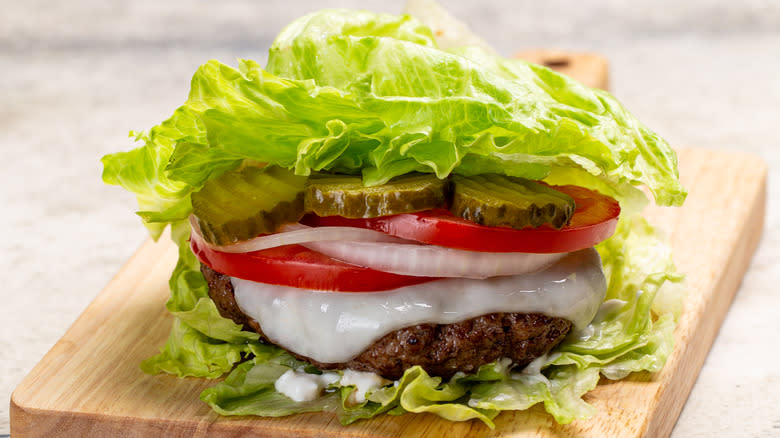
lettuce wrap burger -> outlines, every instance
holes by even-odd
[[[167,120],[145,132],[133,133],[141,147],[103,157],[103,180],[136,193],[141,217],[155,240],[168,225],[179,252],[167,308],[175,317],[169,339],[159,354],[140,364],[145,372],[225,379],[202,393],[201,399],[222,415],[280,416],[313,411],[335,411],[343,424],[385,413],[430,412],[454,421],[479,419],[489,425],[502,410],[526,409],[540,402],[562,424],[594,414],[582,397],[602,376],[617,380],[636,370],[659,371],[671,350],[679,297],[672,286],[680,281],[669,252],[639,213],[647,198],[637,186],[645,186],[659,205],[681,205],[686,194],[678,179],[675,152],[604,91],[591,89],[541,66],[497,56],[475,47],[440,49],[430,29],[412,17],[330,9],[305,16],[286,27],[273,43],[265,69],[252,60],[239,60],[238,69],[211,60],[195,72],[188,100]]]

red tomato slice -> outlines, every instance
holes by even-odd
[[[204,245],[200,245],[192,238],[190,245],[193,252],[200,261],[216,271],[231,276],[258,282],[309,289],[352,292],[366,292],[393,289],[404,286],[427,282],[437,278],[407,276],[389,273],[353,265],[338,261],[299,245],[289,245],[248,253],[227,253],[214,250]]]
[[[518,230],[506,227],[488,227],[454,216],[447,210],[439,209],[366,219],[350,219],[336,216],[322,217],[308,215],[300,222],[312,226],[350,226],[378,230],[394,236],[430,244],[466,250],[488,252],[511,252],[548,253],[569,252],[591,247],[614,234],[620,210],[619,204],[612,198],[584,188],[575,186],[552,186],[557,190],[565,193],[575,199],[576,208],[569,225],[559,230],[546,226]]]

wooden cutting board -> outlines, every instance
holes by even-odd
[[[586,86],[608,90],[609,86],[609,71],[607,58],[595,53],[555,49],[532,49],[515,53],[514,57],[547,67],[576,79]]]
[[[667,231],[679,269],[687,275],[689,294],[676,333],[676,347],[664,369],[656,374],[638,373],[618,382],[603,381],[585,399],[599,409],[596,417],[564,426],[557,424],[538,406],[524,412],[506,412],[497,417],[495,431],[478,422],[452,423],[431,415],[386,416],[343,428],[331,413],[304,414],[280,419],[219,417],[197,398],[200,392],[213,381],[144,375],[137,366],[142,359],[156,353],[166,339],[172,320],[163,307],[168,295],[167,279],[176,261],[176,249],[170,241],[146,242],[14,392],[11,401],[11,434],[14,438],[68,436],[178,437],[183,436],[300,436],[367,437],[434,436],[465,437],[496,436],[565,437],[664,437],[670,434],[758,243],[764,222],[767,166],[758,158],[736,153],[701,149],[682,149],[679,154],[681,179],[691,193],[683,208],[650,208],[646,216]]]

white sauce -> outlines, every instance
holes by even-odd
[[[296,402],[310,401],[318,398],[324,389],[329,385],[338,381],[339,377],[337,373],[325,373],[320,375],[314,374],[310,374],[300,371],[288,370],[276,380],[274,386],[277,392],[283,394]]]
[[[293,352],[324,363],[345,362],[353,358],[387,333],[406,327],[422,323],[448,324],[495,312],[536,312],[573,321],[575,329],[585,327],[592,319],[604,298],[606,284],[598,254],[594,249],[586,249],[567,255],[544,271],[529,274],[485,279],[445,279],[386,291],[366,293],[331,292],[272,285],[232,278],[236,301],[241,310],[259,323],[265,335],[275,343]]]
[[[350,394],[348,401],[352,404],[359,404],[365,401],[367,392],[372,391],[385,385],[391,382],[374,373],[368,372],[361,372],[348,369],[343,371],[343,375],[340,381],[340,386],[355,386],[356,389]]]
[[[337,373],[310,374],[303,371],[290,369],[280,376],[275,382],[274,386],[275,390],[296,402],[312,401],[319,397],[327,386],[338,382],[339,386],[354,386],[355,390],[349,396],[348,403],[354,405],[365,402],[367,393],[390,383],[391,382],[374,373],[349,370],[344,370],[342,377]]]

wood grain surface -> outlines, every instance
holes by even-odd
[[[691,194],[683,208],[649,208],[645,215],[668,233],[678,268],[687,275],[689,294],[675,335],[677,344],[664,369],[656,374],[638,373],[618,382],[603,381],[585,399],[599,409],[595,418],[559,426],[538,406],[524,412],[505,412],[497,417],[494,431],[479,422],[451,423],[431,415],[386,416],[344,427],[329,413],[303,414],[279,419],[219,417],[197,398],[200,392],[214,383],[201,379],[180,379],[164,375],[150,376],[139,371],[139,361],[157,352],[166,339],[172,320],[163,307],[168,295],[167,281],[176,259],[175,247],[170,241],[146,242],[52,349],[19,385],[11,398],[11,433],[14,438],[66,436],[171,436],[281,436],[386,437],[419,436],[478,437],[661,437],[668,436],[690,391],[761,236],[764,218],[767,166],[759,159],[749,155],[704,149],[682,149],[679,154],[681,179]]]
[[[534,63],[546,66],[558,72],[569,76],[590,87],[609,90],[609,69],[607,59],[600,55],[593,53],[553,49],[532,49],[515,53],[514,57]]]

